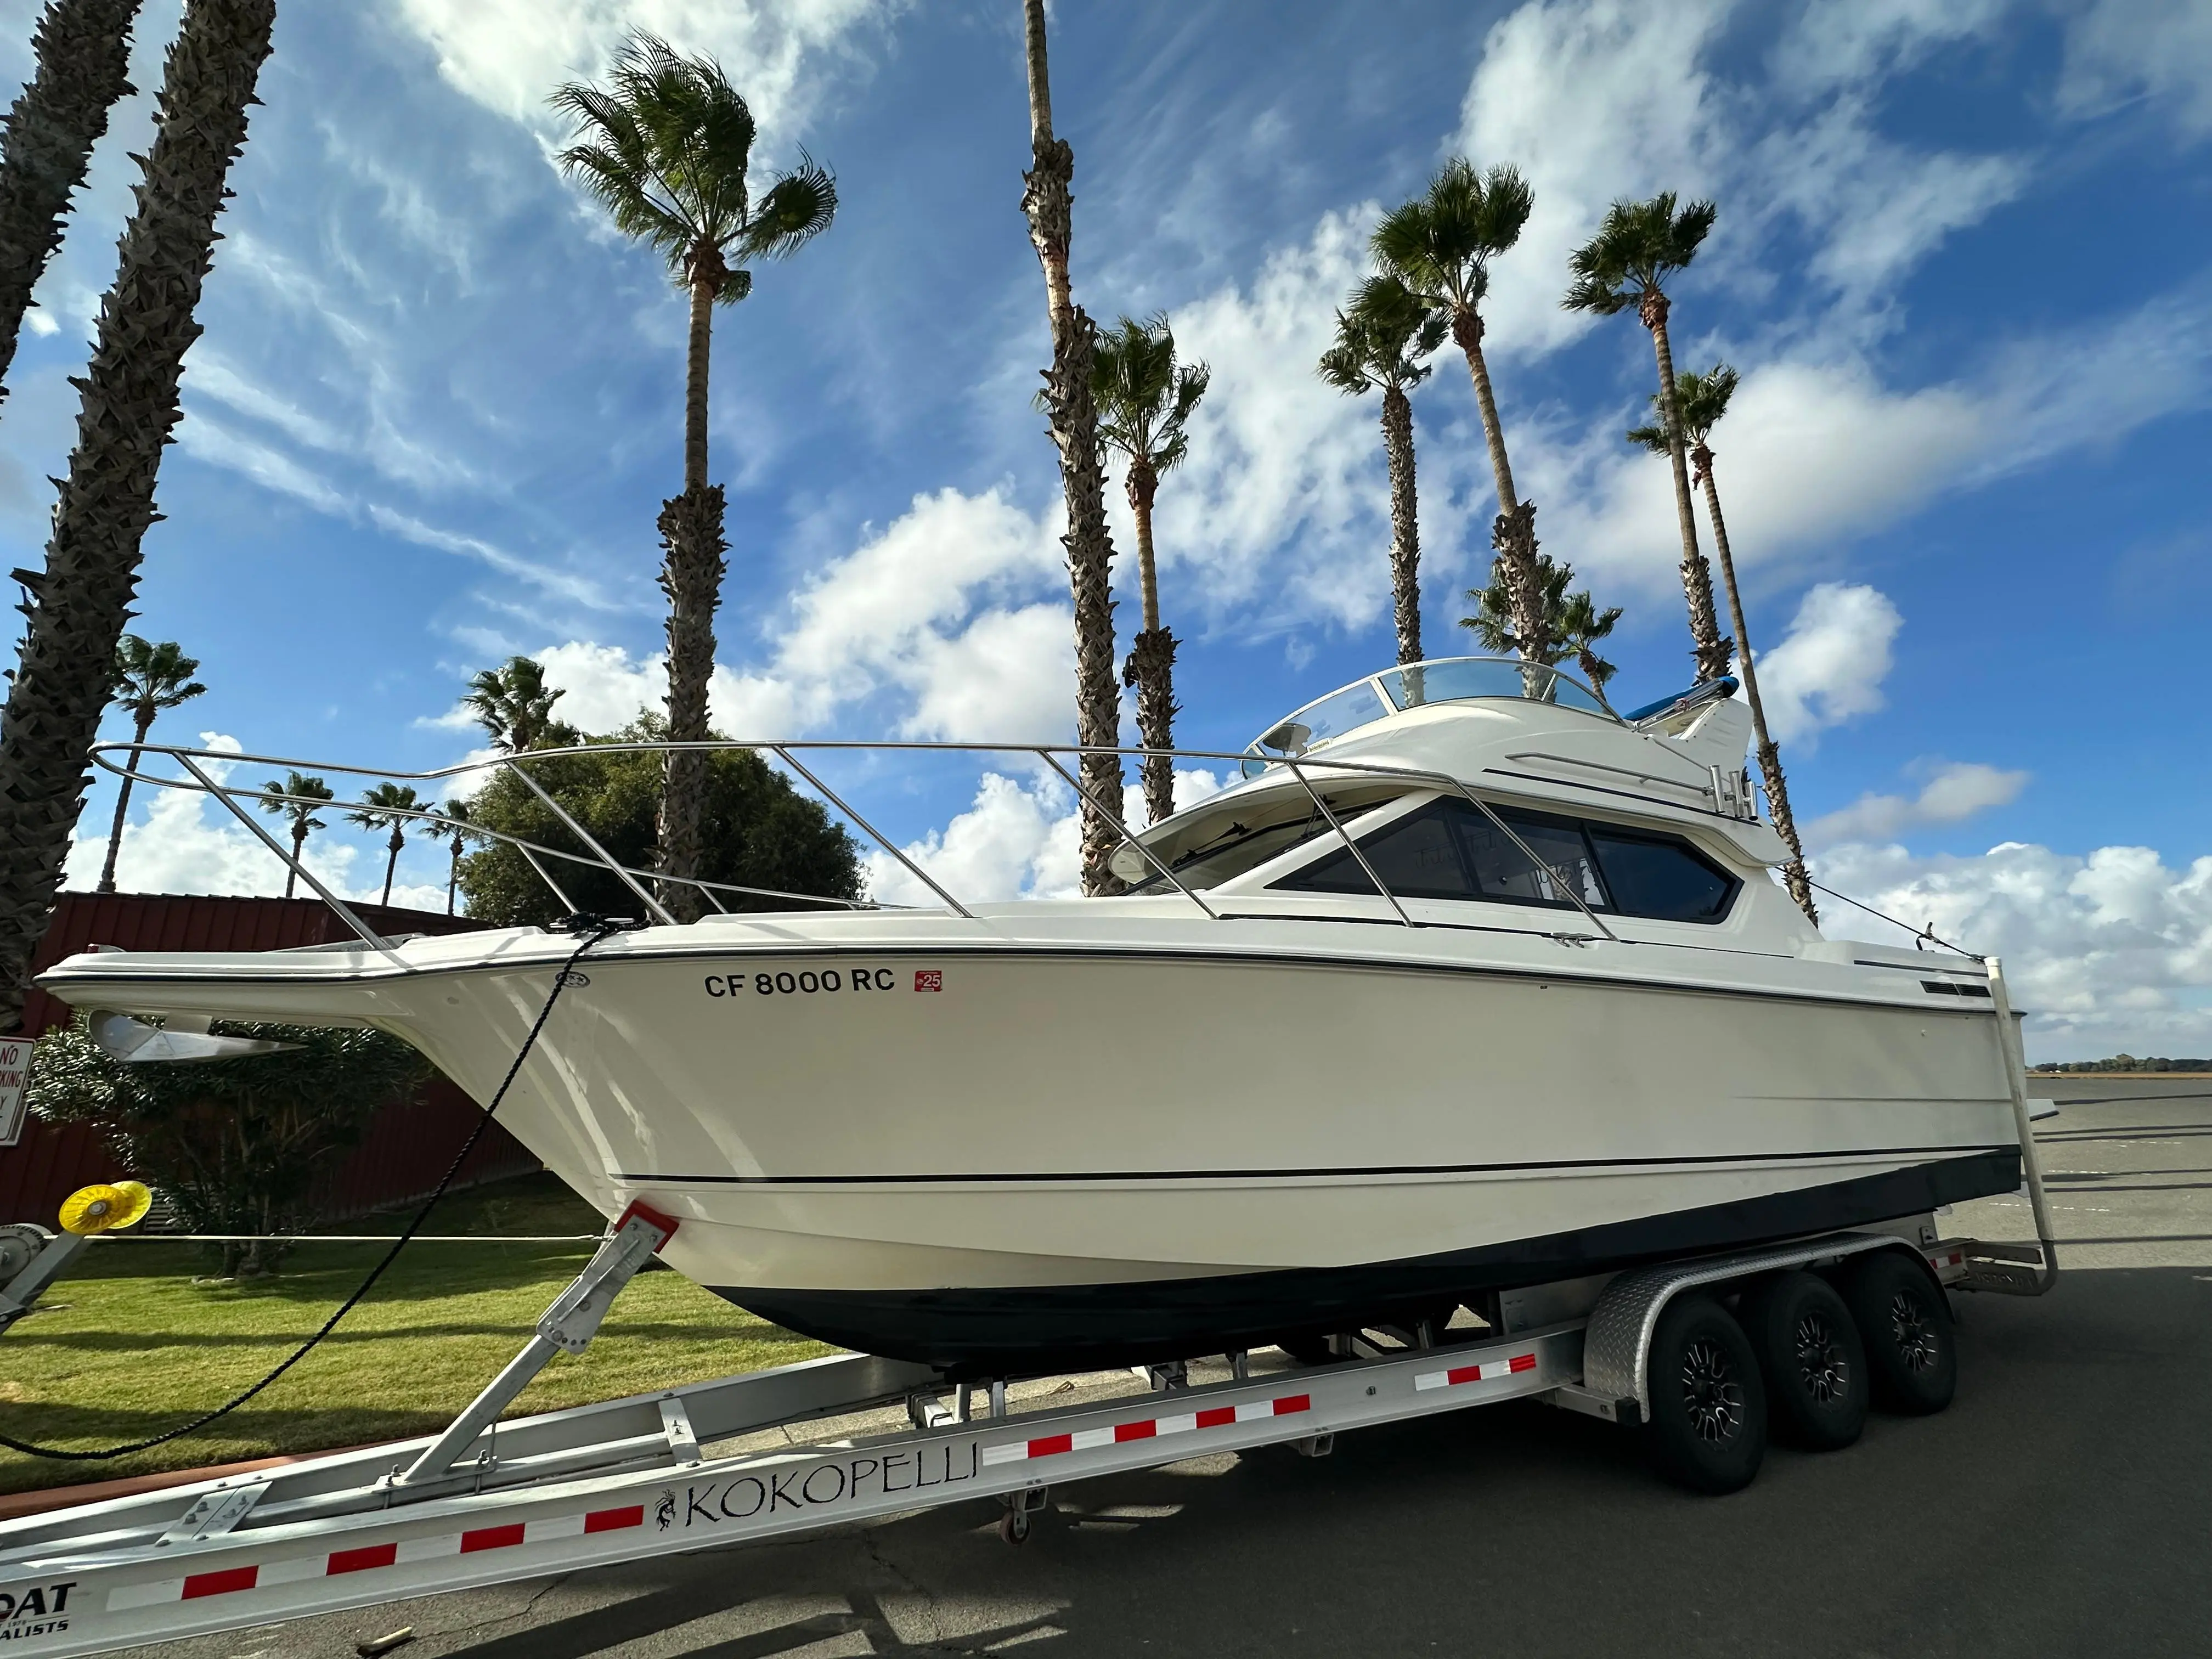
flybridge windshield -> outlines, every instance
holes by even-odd
[[[1509,659],[1462,658],[1436,660],[1394,669],[1351,684],[1305,706],[1251,743],[1241,769],[1245,776],[1257,776],[1270,762],[1297,757],[1322,744],[1401,711],[1429,704],[1487,698],[1528,700],[1566,707],[1617,720],[1619,717],[1594,692],[1553,668]]]

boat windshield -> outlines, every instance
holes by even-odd
[[[1261,775],[1271,763],[1298,757],[1326,742],[1406,709],[1437,703],[1490,698],[1536,701],[1573,708],[1616,721],[1620,718],[1596,694],[1553,667],[1511,659],[1455,657],[1398,667],[1347,685],[1302,708],[1249,744],[1241,770],[1247,778]]]

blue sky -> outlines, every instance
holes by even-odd
[[[1677,358],[1744,372],[1717,468],[1797,800],[1827,881],[2013,961],[2036,1007],[2035,1053],[2212,1053],[2212,876],[2197,684],[2212,562],[2203,456],[2212,428],[2212,15],[2185,0],[1634,7],[1557,0],[1519,5],[1061,4],[1053,23],[1056,115],[1077,155],[1076,296],[1097,317],[1164,309],[1215,377],[1187,465],[1160,492],[1163,607],[1181,637],[1182,741],[1231,749],[1304,699],[1389,659],[1384,481],[1373,404],[1340,398],[1310,374],[1373,218],[1455,151],[1528,173],[1538,211],[1495,275],[1489,342],[1509,442],[1547,548],[1629,614],[1619,639],[1622,696],[1641,701],[1688,678],[1666,471],[1619,441],[1653,381],[1642,330],[1559,311],[1566,254],[1613,198],[1671,188],[1719,202],[1719,228],[1674,292]],[[917,6],[862,0],[390,0],[284,8],[210,285],[146,559],[141,632],[184,642],[213,689],[161,729],[280,754],[422,767],[459,759],[476,738],[448,718],[465,676],[515,651],[544,655],[574,719],[606,728],[657,693],[654,512],[678,482],[683,305],[654,258],[616,239],[550,167],[552,85],[597,70],[631,22],[720,56],[762,115],[763,168],[810,149],[840,176],[836,226],[717,319],[713,465],[732,495],[717,721],[740,736],[1066,738],[1071,656],[1052,453],[1027,400],[1046,351],[1042,286],[1017,208],[1027,130],[1014,0]],[[74,428],[73,391],[149,118],[144,94],[121,106],[19,354],[0,424],[0,532],[10,564],[36,563]],[[1049,891],[1069,878],[1067,802],[1012,763],[991,778],[848,768],[885,824],[975,890]],[[1494,510],[1464,367],[1447,356],[1417,398],[1429,649],[1449,652]],[[138,810],[125,885],[250,891],[282,878],[244,840],[180,797]],[[149,0],[133,79],[153,88],[175,5]],[[29,0],[0,20],[0,81],[28,72]],[[356,891],[382,860],[334,830],[324,866]],[[442,903],[441,855],[406,855],[402,883]],[[95,867],[106,809],[96,800],[76,871]]]

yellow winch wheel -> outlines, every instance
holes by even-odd
[[[152,1196],[148,1188],[134,1180],[112,1183],[94,1183],[70,1194],[60,1206],[59,1224],[65,1231],[78,1235],[92,1235],[130,1226],[144,1217],[151,1205]]]

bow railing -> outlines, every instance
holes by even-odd
[[[371,948],[389,953],[393,945],[253,815],[287,805],[374,815],[385,823],[405,821],[468,839],[513,846],[566,912],[580,908],[557,880],[556,869],[580,866],[611,875],[660,923],[680,925],[659,895],[671,887],[690,888],[726,915],[725,896],[854,909],[904,908],[908,907],[669,873],[623,864],[532,772],[533,766],[563,759],[678,751],[750,752],[779,762],[957,915],[975,921],[975,913],[799,757],[854,752],[1023,757],[1054,774],[1178,894],[1215,921],[1228,915],[1191,886],[1079,776],[1082,758],[1098,756],[1237,764],[1251,761],[1250,752],[1024,743],[715,739],[701,742],[625,741],[528,750],[424,770],[383,769],[153,743],[111,742],[94,746],[91,758],[104,769],[139,784],[203,793],[214,798]],[[429,806],[288,793],[279,787],[234,784],[224,775],[242,766],[268,767],[414,785],[509,772],[576,841],[578,848],[563,848]],[[1312,773],[1395,781],[1455,795],[1472,804],[1574,903],[1605,939],[1618,939],[1562,872],[1540,857],[1492,806],[1455,777],[1436,771],[1305,755],[1268,759],[1265,770],[1292,776],[1402,926],[1419,927],[1313,781]],[[144,769],[155,757],[173,761],[183,775],[156,774]]]

